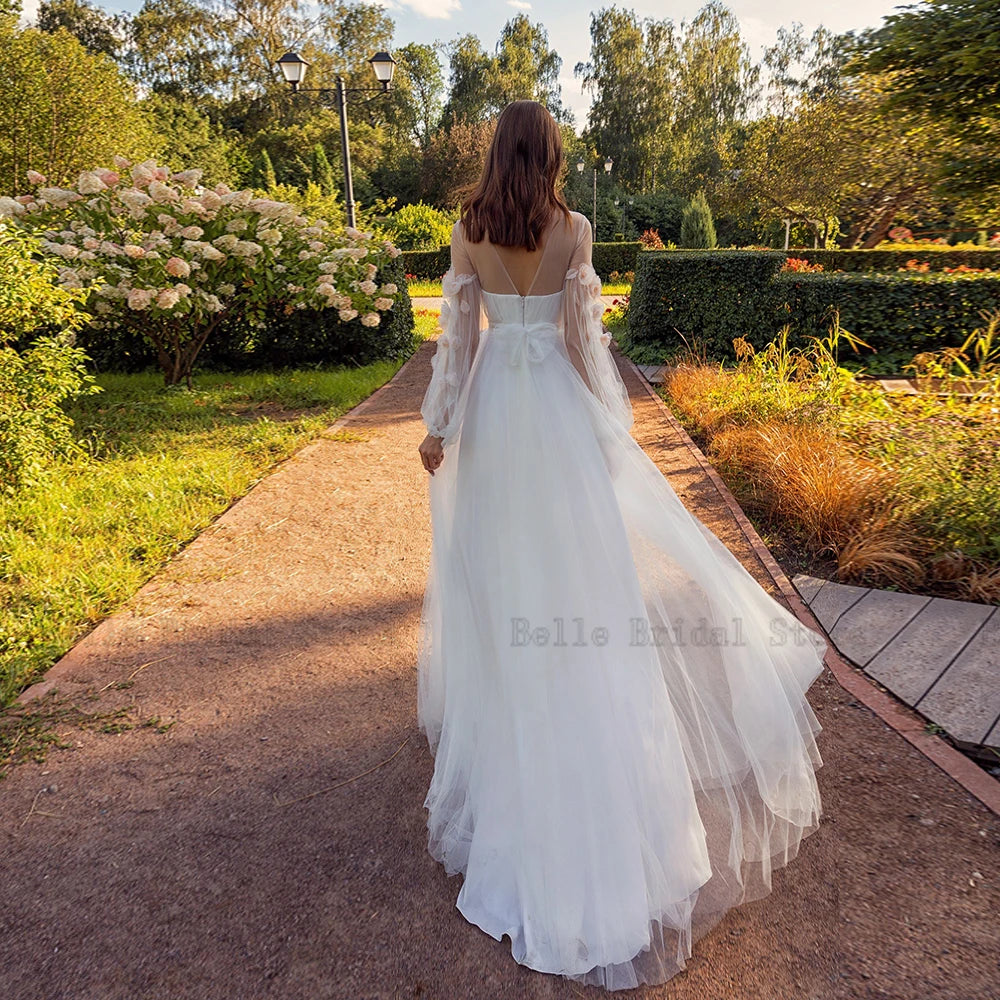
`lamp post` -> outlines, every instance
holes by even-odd
[[[343,76],[337,76],[336,88],[303,88],[301,84],[310,64],[296,53],[291,51],[285,53],[276,63],[294,93],[304,92],[317,94],[321,99],[333,92],[336,96],[336,101],[340,116],[340,127],[345,183],[345,207],[347,226],[356,227],[355,207],[353,193],[347,112],[348,94],[371,92],[386,93],[390,88],[396,66],[396,62],[388,52],[378,52],[369,60],[380,86],[372,88],[347,88]]]
[[[592,226],[592,241],[597,243],[597,167],[593,168],[593,203]],[[612,158],[608,157],[604,162],[604,170],[606,174],[610,174],[613,164]],[[578,173],[582,173],[585,167],[585,163],[582,158],[577,161],[576,165]]]

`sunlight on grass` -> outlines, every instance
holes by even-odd
[[[99,376],[104,392],[83,400],[70,412],[85,455],[56,464],[38,488],[0,502],[0,703],[6,705],[96,623],[119,607],[164,563],[271,470],[392,377],[402,362],[378,362],[358,369],[300,370],[273,373],[197,375],[194,390],[163,386],[159,373]],[[418,324],[418,340],[433,329],[434,320],[425,316]]]

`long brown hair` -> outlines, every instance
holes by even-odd
[[[517,100],[506,106],[499,117],[480,179],[462,210],[462,220],[467,239],[478,244],[484,237],[499,246],[522,247],[534,251],[555,210],[562,212],[568,221],[571,212],[555,185],[562,168],[562,137],[554,118],[542,104],[529,100]]]

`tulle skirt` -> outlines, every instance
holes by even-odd
[[[821,671],[825,642],[767,594],[715,536],[688,512],[652,461],[595,400],[560,347],[539,360],[512,365],[497,333],[487,331],[457,405],[442,464],[429,482],[434,545],[424,601],[418,668],[418,718],[436,760],[426,800],[430,852],[450,873],[464,875],[456,906],[468,920],[499,941],[509,935],[514,960],[533,969],[614,990],[663,982],[684,968],[694,943],[733,906],[769,894],[772,871],[796,857],[801,841],[818,827],[822,808],[814,770],[823,764],[814,738],[822,729],[805,696]]]

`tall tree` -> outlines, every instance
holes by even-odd
[[[541,24],[533,24],[525,14],[519,14],[505,24],[496,47],[496,55],[491,61],[486,73],[485,85],[491,110],[498,113],[508,104],[519,99],[535,100],[545,105],[558,121],[570,121],[572,114],[561,103],[561,89],[558,79],[563,60],[555,50],[550,48],[547,31]]]
[[[996,68],[1000,46],[1000,18],[995,0],[925,0],[886,18],[883,28],[863,33],[857,67],[868,72],[897,71],[898,86],[889,99],[892,106],[913,111],[926,110],[948,126],[952,134],[962,141],[948,170],[951,190],[972,198],[992,188],[995,195],[1000,186],[1000,160],[995,153],[1000,142],[1000,74]]]
[[[491,112],[489,96],[484,85],[490,70],[492,60],[475,34],[467,34],[454,40],[448,48],[449,64],[449,96],[442,115],[442,122],[465,120],[472,122],[480,122],[488,118]]]
[[[610,7],[591,15],[591,50],[589,62],[577,64],[574,71],[593,98],[585,136],[600,157],[611,156],[614,161],[616,178],[626,190],[640,190],[653,184],[656,163],[674,129],[677,110],[672,82],[676,80],[678,65],[672,22],[648,20],[641,22],[633,11]]]
[[[45,174],[51,186],[72,183],[79,171],[110,163],[114,153],[141,159],[159,153],[160,142],[136,102],[134,91],[115,64],[104,55],[91,55],[76,38],[63,29],[51,34],[32,28],[20,30],[12,19],[0,19],[0,155],[0,191],[25,191],[28,168]]]
[[[35,24],[39,30],[51,33],[63,27],[77,38],[91,54],[102,53],[117,61],[119,57],[124,31],[127,25],[127,19],[120,16],[110,15],[83,0],[41,0]]]
[[[194,0],[146,0],[129,25],[130,46],[126,58],[126,64],[135,79],[156,92],[189,99],[202,99],[212,95],[232,96],[234,88],[228,81],[240,76],[230,55],[224,27],[207,6]]]

